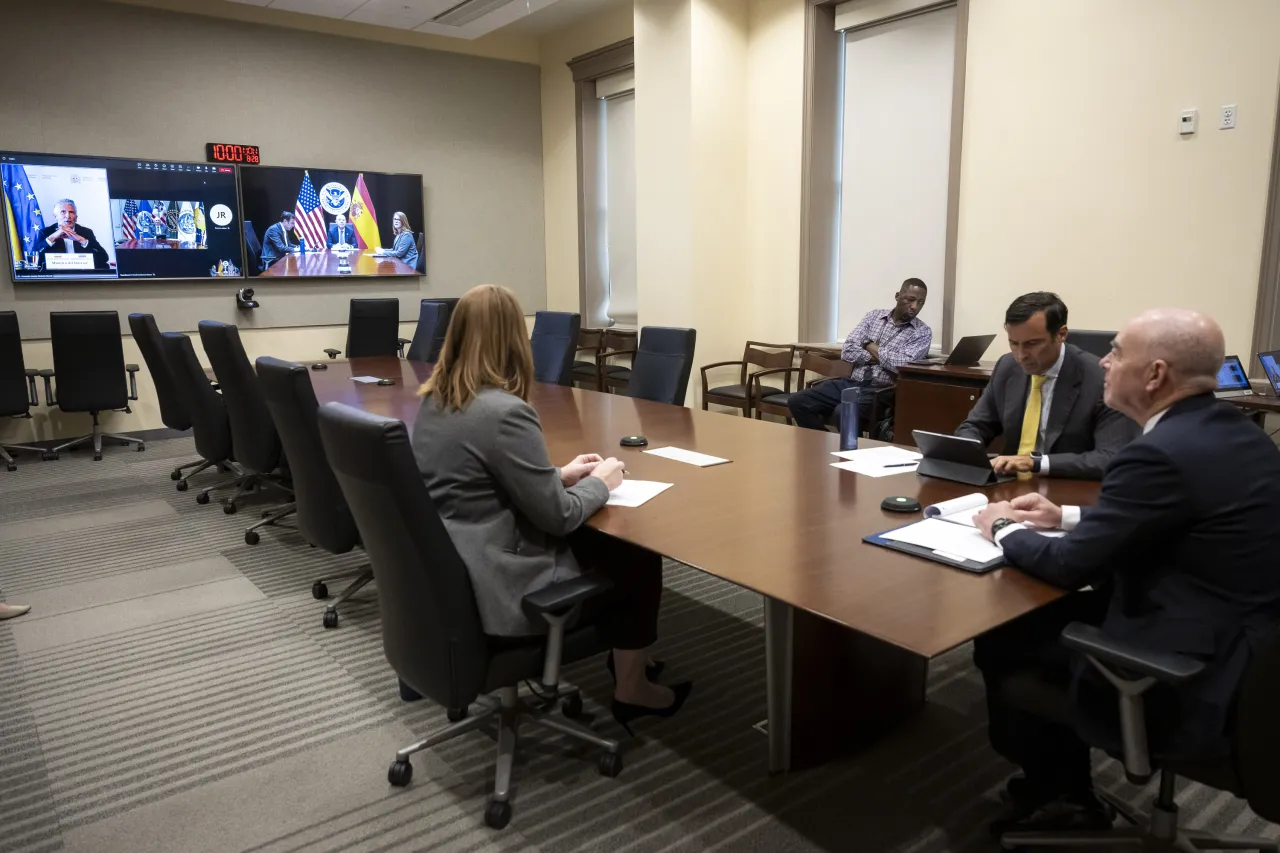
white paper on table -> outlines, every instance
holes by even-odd
[[[924,514],[926,518],[934,518],[971,527],[976,527],[973,521],[973,516],[985,509],[988,505],[988,498],[983,494],[977,492],[924,507]]]
[[[352,379],[356,382],[366,384],[376,383],[380,381],[378,377],[366,376],[353,376]]]
[[[674,484],[651,481],[625,479],[619,487],[610,493],[606,506],[639,507],[654,497],[672,486]]]
[[[943,556],[956,556],[979,563],[985,563],[1002,556],[1003,552],[1000,547],[986,540],[978,529],[946,522],[938,518],[927,518],[922,521],[882,534],[882,538],[927,548]]]
[[[701,467],[705,467],[727,463],[731,460],[710,455],[668,446],[644,451],[645,453]]]
[[[923,457],[919,453],[892,446],[884,446],[855,450],[834,452],[831,454],[846,460],[832,464],[833,467],[872,477],[882,477],[898,474],[915,474],[916,464]]]

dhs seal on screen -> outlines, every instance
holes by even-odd
[[[331,182],[324,185],[320,190],[320,201],[322,206],[327,213],[334,216],[344,213],[351,207],[351,193],[343,184],[336,182]]]

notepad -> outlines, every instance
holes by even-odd
[[[986,540],[978,529],[948,522],[938,518],[927,518],[922,521],[881,534],[881,538],[926,548],[941,556],[956,557],[978,563],[984,563],[1002,557],[1003,552],[1000,547]]]
[[[378,377],[366,376],[352,376],[353,381],[364,384],[372,384],[380,381]]]
[[[973,517],[987,507],[989,502],[986,496],[980,493],[975,493],[926,506],[924,510],[925,518],[936,518],[940,520],[976,528]]]
[[[645,453],[700,467],[707,467],[727,463],[732,460],[668,446],[644,451]]]
[[[639,507],[674,484],[661,482],[627,479],[621,485],[610,493],[606,506],[633,507]]]
[[[923,457],[920,453],[893,446],[880,446],[863,449],[833,452],[832,454],[846,461],[832,463],[833,467],[872,477],[882,477],[897,474],[914,474],[916,469],[915,464]]]

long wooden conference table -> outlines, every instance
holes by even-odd
[[[969,486],[907,474],[874,479],[830,467],[839,437],[779,424],[559,386],[536,384],[530,401],[538,411],[552,459],[566,462],[584,451],[620,457],[632,478],[675,484],[640,508],[606,507],[588,521],[592,527],[763,595],[765,603],[769,767],[774,773],[811,766],[851,752],[923,707],[928,660],[1059,597],[1063,593],[1011,568],[977,576],[862,542],[863,537],[905,524],[920,516],[887,513],[879,505],[889,495],[911,495],[925,505],[974,491]],[[420,404],[415,389],[429,376],[432,366],[391,357],[327,362],[328,370],[310,372],[319,403],[338,402],[413,425]],[[1003,484],[986,490],[995,500],[1038,489],[1059,504],[1091,504],[1097,495],[1098,484],[1058,479]],[[647,435],[650,449],[669,445],[726,458],[732,462],[703,469],[619,446],[621,436]],[[356,383],[353,375],[394,379],[392,386]]]
[[[381,256],[362,250],[355,250],[348,252],[337,252],[329,249],[318,251],[308,251],[304,256],[294,252],[279,258],[260,273],[258,277],[337,276],[341,274],[341,260],[345,255],[352,275],[359,276],[392,275],[416,275],[416,269],[398,258]]]

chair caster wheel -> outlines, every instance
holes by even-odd
[[[614,778],[619,775],[623,768],[622,755],[615,753],[606,753],[601,755],[598,761],[598,772],[603,776],[610,778]]]
[[[562,707],[562,712],[565,717],[572,720],[579,719],[583,714],[583,702],[580,694],[576,694],[563,700]]]
[[[189,484],[185,481],[179,480],[175,486],[176,490],[180,492],[184,492],[188,490]]]
[[[12,472],[17,471],[17,466],[14,462],[10,462],[6,464],[7,471]]]
[[[178,481],[182,479],[182,475],[180,470],[176,470],[172,471],[170,476],[172,481]]]
[[[95,453],[93,457],[94,462],[95,461],[100,461],[103,459],[103,455],[100,453]]]
[[[447,710],[447,720],[451,723],[457,723],[464,719],[468,716],[468,708],[451,708]]]
[[[196,499],[196,503],[200,505],[205,505],[209,503],[210,499],[208,493],[202,492],[197,494]]]
[[[47,452],[42,452],[41,457],[43,461],[54,461],[58,460],[59,456],[58,451],[45,451]]]
[[[338,627],[339,620],[337,611],[331,610],[326,610],[323,617],[323,626],[327,629],[332,629]]]
[[[407,760],[397,760],[393,762],[388,771],[388,782],[392,785],[398,787],[404,787],[408,785],[412,779],[413,771],[411,763]]]
[[[259,534],[255,531],[247,531],[245,534],[245,541],[247,545],[257,545],[260,540]]]
[[[486,825],[494,829],[501,830],[509,824],[512,814],[512,809],[509,802],[490,801],[486,808],[484,818]]]
[[[272,510],[263,510],[260,514],[260,518],[267,518],[272,512]]]
[[[223,505],[223,510],[224,514],[231,515],[236,513],[238,508],[236,504],[228,502]]]
[[[312,591],[313,599],[322,600],[328,598],[328,592],[326,584],[322,581],[313,582]]]
[[[136,446],[136,452],[144,452],[146,448],[145,449],[145,444],[140,444]]]

